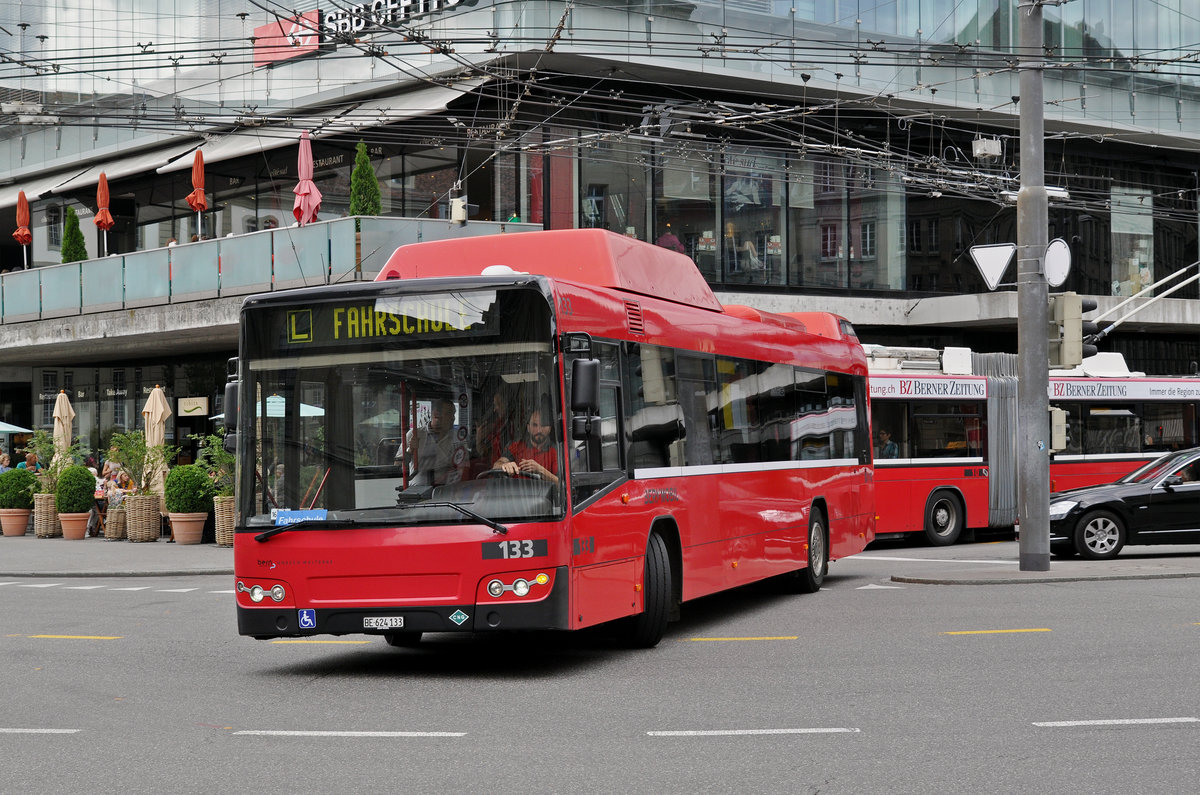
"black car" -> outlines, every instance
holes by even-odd
[[[1200,447],[1165,454],[1113,483],[1076,489],[1052,494],[1050,501],[1050,549],[1053,554],[1064,556],[1077,553],[1085,558],[1097,560],[1114,558],[1125,544],[1183,544],[1200,543]]]

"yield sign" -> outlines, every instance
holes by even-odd
[[[1008,266],[1017,247],[1014,243],[997,244],[972,246],[969,251],[971,256],[990,290],[995,290]]]

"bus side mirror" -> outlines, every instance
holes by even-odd
[[[572,364],[571,399],[571,411],[577,413],[595,414],[598,409],[598,397],[599,363],[598,359],[575,359]]]
[[[224,396],[224,414],[222,422],[226,432],[223,441],[223,446],[226,452],[235,453],[237,442],[237,423],[239,392],[239,384],[234,381],[226,384]]]

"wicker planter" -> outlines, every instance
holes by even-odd
[[[234,543],[234,533],[236,514],[235,496],[219,496],[214,498],[215,522],[215,538],[218,546],[231,547]]]
[[[31,509],[0,509],[0,525],[3,529],[3,535],[9,537],[20,537],[26,534]]]
[[[106,513],[105,527],[104,536],[106,540],[122,540],[126,539],[126,512],[124,507],[110,507]]]
[[[124,500],[126,515],[126,534],[129,541],[134,542],[153,542],[157,541],[161,533],[160,499],[158,495],[127,495]]]
[[[55,504],[55,495],[51,493],[35,493],[34,498],[34,525],[35,535],[40,538],[58,537],[62,535],[61,525],[59,524],[57,510]]]
[[[86,536],[88,521],[90,517],[90,512],[82,512],[80,513],[59,513],[58,517],[61,524],[63,537],[67,540],[83,540]]]
[[[197,512],[193,513],[168,513],[171,525],[173,538],[176,544],[200,544],[202,539],[204,527],[208,516],[208,512]]]

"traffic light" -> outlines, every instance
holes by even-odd
[[[1067,292],[1049,297],[1048,316],[1050,320],[1047,331],[1049,365],[1051,369],[1071,369],[1081,364],[1084,358],[1097,354],[1097,347],[1090,342],[1090,337],[1098,332],[1098,326],[1093,322],[1083,322],[1082,313],[1094,311],[1097,307],[1095,299],[1083,298],[1073,292]]]
[[[1068,448],[1070,441],[1068,418],[1068,413],[1063,409],[1055,407],[1049,407],[1050,419],[1050,453],[1060,452]]]

